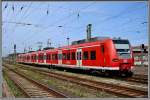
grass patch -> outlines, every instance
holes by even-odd
[[[116,96],[109,94],[105,92],[91,89],[75,84],[70,82],[59,80],[55,78],[49,77],[41,74],[36,71],[32,72],[34,71],[32,71],[21,69],[17,69],[20,71],[31,77],[36,80],[40,81],[47,84],[51,86],[53,86],[57,88],[62,91],[66,91],[70,93],[79,97],[83,97],[94,98],[107,98],[105,97],[109,98],[116,97]]]

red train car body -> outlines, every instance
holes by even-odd
[[[131,69],[133,68],[134,61],[131,46],[128,40],[105,38],[107,39],[101,39],[96,41],[90,42],[86,42],[84,43],[67,46],[54,49],[50,49],[46,50],[32,52],[18,55],[18,57],[17,61],[20,62],[25,63],[38,64],[54,66],[58,66],[70,68],[75,68],[91,70],[96,71],[103,71],[101,72],[107,71],[111,72],[115,71],[125,74],[123,73],[127,74],[131,73]]]

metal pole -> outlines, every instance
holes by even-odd
[[[141,66],[145,67],[144,66],[144,60],[143,62],[144,58],[143,60],[144,52],[144,44],[142,44],[141,47]]]
[[[49,38],[47,42],[47,47],[51,47],[51,43]]]
[[[71,38],[67,37],[68,47],[69,45],[69,39]]]
[[[14,64],[16,64],[16,44],[14,44]]]
[[[141,50],[142,54],[141,58],[142,57],[141,65],[144,67],[144,60],[143,62],[144,58],[143,60],[144,53],[142,48],[142,52]]]
[[[91,30],[92,24],[88,24],[87,27],[87,31],[86,29],[87,33],[87,41],[90,41],[91,37]]]

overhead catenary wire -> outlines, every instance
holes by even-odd
[[[114,18],[108,18],[108,22],[109,21],[113,19],[115,19],[115,17]],[[118,17],[116,17],[116,18],[120,18]],[[107,21],[106,18],[105,21]],[[99,22],[101,21],[96,21]],[[51,25],[50,28],[52,27]],[[77,16],[77,13],[76,14]],[[65,22],[66,22],[66,21],[65,20]],[[78,31],[78,30],[77,29],[77,31]],[[35,33],[36,33],[36,32],[35,31]],[[35,35],[35,34],[34,33],[34,35]]]
[[[6,19],[11,19],[12,20],[12,19],[15,19],[16,17],[14,17],[17,13],[15,12],[16,11],[16,6],[15,3],[9,3],[9,9],[7,10],[8,11],[8,15],[7,15],[8,16],[3,18],[3,20],[5,19],[6,20]],[[8,28],[9,27],[8,25],[10,24],[7,24],[6,25],[4,23],[3,28]],[[8,33],[8,30],[6,29]],[[5,35],[8,35],[5,33]],[[13,39],[13,40],[15,40]],[[11,14],[12,13],[12,14]],[[11,17],[10,16],[11,16]],[[10,17],[10,18],[9,17]],[[7,25],[7,26],[6,26]],[[13,43],[13,42],[12,43]]]
[[[24,17],[25,14],[28,12],[29,7],[27,7],[27,9],[24,11],[23,15],[21,15],[21,17]],[[15,25],[15,27],[14,26],[11,33],[14,33],[15,32],[15,30],[18,24]],[[15,39],[13,39],[14,37],[11,37],[12,40],[13,40],[13,42],[11,42],[13,46],[13,43],[15,43]],[[16,12],[17,15],[19,13],[20,14],[19,12],[21,12],[18,10],[18,13]],[[15,21],[15,18],[17,19],[17,17],[14,18],[14,21]],[[32,2],[30,3],[31,6]],[[15,9],[15,8],[14,8]],[[16,10],[15,10],[16,11]],[[20,19],[21,20],[21,19]]]
[[[4,18],[5,20],[9,20],[9,19],[12,20],[14,17],[10,17],[11,13],[12,12],[12,15],[14,15],[14,13],[12,12],[12,6],[15,5],[12,3],[12,5],[7,2],[10,5],[7,7],[7,10],[6,10],[7,12],[4,12],[4,14],[1,15],[4,16],[4,15],[8,17],[2,17],[2,21]],[[2,26],[2,27],[5,27],[5,25]],[[3,5],[4,3],[1,4]],[[9,9],[10,8],[10,9]],[[5,14],[6,13],[6,14]],[[9,17],[10,17],[10,18]],[[8,27],[8,26],[7,26]]]
[[[8,7],[8,3],[6,3],[4,7],[4,12]]]
[[[25,12],[20,18],[19,23],[22,19],[26,20],[24,19],[28,17],[26,16],[25,16],[29,10],[32,5],[32,2],[31,2],[25,11]],[[18,25],[15,25],[14,30],[11,32],[14,33],[17,26]]]
[[[13,3],[12,7],[14,10],[16,12],[12,13],[16,15],[13,15],[16,17],[11,16],[11,18],[7,20],[10,21],[14,21],[19,18],[18,17],[20,17],[20,14],[21,14],[19,10],[18,9],[18,13],[16,9],[18,8],[17,7],[13,5],[15,5],[15,3]],[[12,34],[15,29],[16,27],[16,24],[13,28],[12,26],[12,32],[11,32]],[[21,17],[25,15],[24,14],[27,12],[25,12]],[[14,7],[15,8],[13,8],[13,7]],[[17,16],[17,15],[18,15],[19,16]],[[6,20],[6,19],[5,18],[5,20]],[[8,26],[7,25],[7,27],[8,27]]]
[[[14,22],[2,21],[2,24],[6,23],[19,25],[24,25],[22,26],[27,25],[28,25],[36,27],[39,27],[39,25],[30,23],[20,22]]]
[[[118,18],[121,18],[121,16],[124,16],[125,14],[127,14],[127,13],[129,14],[129,13],[131,13],[137,10],[137,9],[140,9],[146,6],[140,6],[140,7],[138,6],[136,7],[131,6],[127,8],[115,15],[106,17],[104,20],[98,21],[95,22],[95,24],[99,24],[99,22],[106,22],[107,21],[113,20]],[[131,10],[132,7],[132,10]],[[139,8],[138,7],[139,7]]]
[[[49,3],[47,9],[47,10],[46,14],[47,13],[48,16],[49,14]]]
[[[102,22],[105,22],[106,23],[107,21],[114,20],[114,19],[120,18],[120,16],[122,16],[128,13],[134,12],[135,10],[134,9],[136,9],[137,10],[137,7],[133,7],[132,6],[123,10],[124,10],[117,14],[112,16],[109,16],[104,19],[104,20],[98,21],[96,20],[96,22],[94,24],[101,24]],[[129,20],[128,22],[123,23],[120,26],[126,26],[127,24],[126,23],[130,24],[130,23],[128,23],[128,22],[135,21],[135,19],[132,20]],[[77,27],[78,29],[77,31],[79,31],[81,28],[84,28],[84,26]],[[130,9],[133,8],[133,10],[130,11],[128,11]],[[143,6],[142,7],[140,6],[139,9],[143,8]],[[108,27],[109,28],[109,27]],[[118,29],[118,28],[117,28]],[[109,30],[109,29],[108,29]]]
[[[42,29],[45,29],[52,26],[52,28],[55,24],[56,23],[63,21],[63,19],[60,19],[56,21],[53,23],[53,26],[52,24],[48,25],[44,28]],[[39,24],[41,21],[42,19],[42,24],[45,19],[45,17],[49,17],[49,16],[44,14],[44,16],[42,16],[37,24]],[[58,9],[57,7],[55,11],[57,11],[65,7],[62,6],[59,6]],[[70,15],[69,13],[68,17],[68,19]],[[65,16],[64,19],[66,18]],[[52,18],[52,15],[51,16]]]
[[[56,21],[53,23],[44,28],[43,28],[43,30],[36,32],[37,35],[39,32],[41,33],[50,27],[53,27],[54,29],[55,27],[52,26],[57,25],[58,23],[63,22],[69,19],[68,18],[70,18],[71,16],[74,16],[74,14],[69,14],[68,16],[64,17]],[[95,1],[93,2],[84,7],[82,7],[80,11],[81,11],[88,8],[88,7],[92,6],[93,4],[95,4]],[[34,34],[27,38],[33,37],[34,36],[34,38],[39,35],[34,36],[35,34]],[[76,12],[74,12],[76,14]],[[25,40],[27,40],[25,39]],[[57,28],[57,27],[56,28]],[[32,38],[33,39],[33,38]],[[29,39],[28,39],[29,40]]]

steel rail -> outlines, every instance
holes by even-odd
[[[38,89],[37,87],[37,90],[40,90],[38,92],[40,93],[41,88],[42,90],[41,94],[43,91],[43,94],[41,95],[48,97],[64,98],[68,98],[68,96],[64,95],[64,94],[53,89],[47,86],[32,79],[26,76],[22,73],[20,73],[13,69],[7,67],[9,70],[21,77],[33,84],[39,87]],[[32,93],[27,93],[29,92],[12,77],[14,76],[9,76],[17,85],[18,86],[23,90],[25,94],[27,94],[28,97],[34,97],[33,94],[35,93],[30,94]],[[30,87],[32,88],[29,90],[33,91],[31,89],[36,89],[34,86],[34,88]],[[41,97],[43,96],[38,96],[37,94],[37,97]]]
[[[30,66],[30,69],[26,67],[21,67],[27,70],[36,71],[37,71],[42,74],[45,75],[56,78],[62,80],[71,82],[81,85],[94,89],[99,90],[103,90],[110,93],[115,94],[118,96],[125,97],[147,97],[148,93],[149,92],[145,91],[134,89],[128,87],[115,85],[114,84],[110,84],[96,81],[94,81],[82,78],[71,76],[58,73],[46,71],[35,68],[31,68]]]

